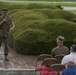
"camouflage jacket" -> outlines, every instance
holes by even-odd
[[[6,16],[7,22],[4,22],[0,27],[0,37],[9,37],[10,23],[11,25],[12,19],[10,17]],[[0,22],[5,18],[2,14],[2,16],[0,16]]]
[[[64,46],[58,46],[52,49],[51,55],[54,57],[56,55],[62,54],[66,55],[69,54],[69,50],[66,46],[62,45]]]

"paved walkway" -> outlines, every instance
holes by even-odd
[[[10,49],[9,54],[8,58],[9,56],[9,61],[5,61],[4,58],[4,54],[3,56],[4,52],[3,45],[0,50],[0,69],[35,69],[35,64],[37,57],[37,56],[23,55],[16,53],[16,51],[12,49]]]

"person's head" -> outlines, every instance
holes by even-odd
[[[3,8],[2,10],[2,14],[5,15],[7,15],[8,9],[7,8]]]
[[[74,39],[74,44],[76,44],[76,39]]]
[[[58,46],[59,46],[63,45],[64,39],[64,37],[62,36],[58,36],[56,40],[57,40],[57,42]]]
[[[73,44],[70,48],[70,52],[76,53],[76,44]]]
[[[75,66],[75,64],[73,60],[69,60],[67,63],[67,68],[71,66]]]

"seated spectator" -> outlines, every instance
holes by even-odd
[[[75,64],[76,62],[76,44],[73,44],[70,49],[70,54],[63,57],[61,64],[65,65],[67,68],[67,65],[66,65],[68,61],[73,60]]]
[[[63,45],[64,39],[64,37],[62,36],[58,36],[56,40],[57,42],[57,44],[58,46],[54,48],[53,49],[51,53],[51,54],[54,58],[55,55],[63,54],[65,55],[69,54],[69,49],[65,46]]]
[[[61,75],[76,75],[76,68],[74,62],[75,61],[68,61],[67,65],[67,69],[65,69],[63,70]]]

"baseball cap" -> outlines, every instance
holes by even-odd
[[[6,13],[8,10],[7,8],[3,8],[2,11],[2,12]]]

